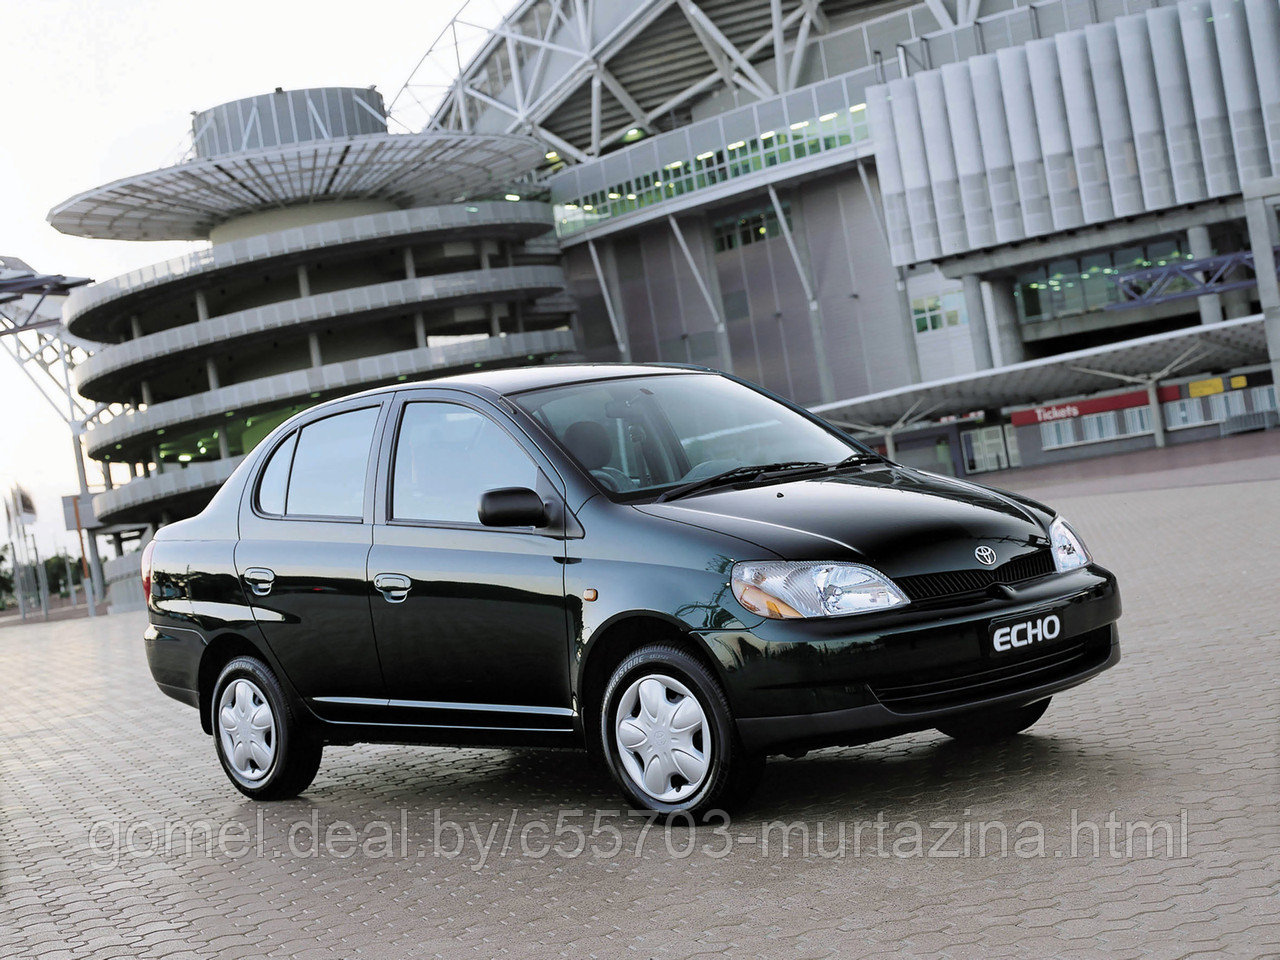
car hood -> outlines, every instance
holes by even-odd
[[[892,576],[982,568],[973,551],[984,543],[995,551],[997,565],[1047,547],[1048,513],[1038,513],[1030,504],[975,484],[897,466],[848,471],[839,475],[715,491],[672,502],[637,505],[647,514],[726,533],[790,560],[848,560],[870,564]]]

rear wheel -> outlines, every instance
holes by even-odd
[[[705,666],[676,645],[656,643],[638,649],[615,668],[606,687],[601,715],[601,740],[612,775],[632,805],[665,813],[699,813],[743,799],[754,787],[763,768],[763,757],[748,754],[739,741],[724,692]]]
[[[231,782],[244,794],[258,800],[275,800],[295,797],[311,784],[319,767],[323,746],[319,738],[307,728],[291,707],[277,679],[267,665],[253,657],[237,657],[224,667],[215,686],[211,705],[213,736],[218,757]]]
[[[1030,727],[1044,715],[1050,703],[1050,697],[1035,703],[1020,707],[978,711],[963,715],[938,726],[939,731],[959,741],[974,742],[996,740],[1009,738]]]

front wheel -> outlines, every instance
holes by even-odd
[[[223,669],[214,688],[212,727],[217,755],[231,782],[245,795],[258,800],[275,800],[295,797],[311,784],[320,764],[323,746],[321,740],[307,729],[291,707],[277,679],[266,664],[253,657],[234,658]]]
[[[678,646],[657,642],[637,650],[616,667],[606,687],[601,714],[601,738],[612,775],[632,805],[668,814],[683,812],[693,815],[740,800],[753,789],[763,767],[763,757],[747,753],[739,740],[724,693],[708,669]]]
[[[1022,707],[977,711],[940,724],[937,729],[951,738],[965,742],[975,742],[1007,739],[1030,727],[1044,715],[1050,703],[1050,697]]]

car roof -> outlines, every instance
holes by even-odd
[[[718,372],[709,368],[690,365],[670,364],[586,363],[548,364],[526,367],[498,368],[420,380],[409,380],[361,392],[355,396],[373,395],[411,388],[436,386],[462,389],[478,393],[492,392],[501,395],[509,395],[531,390],[573,383],[641,376],[685,374],[691,373],[714,374]]]

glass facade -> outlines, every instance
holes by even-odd
[[[1122,274],[1194,259],[1183,242],[1176,240],[1160,240],[1149,243],[1048,262],[1022,273],[1016,278],[1014,290],[1019,320],[1024,323],[1034,323],[1106,309],[1109,305],[1124,302],[1116,279]],[[1190,283],[1178,278],[1165,289],[1168,294],[1191,288]]]
[[[722,133],[721,144],[698,152],[689,136],[675,136],[670,147],[665,143],[671,135],[663,136],[660,151],[652,155],[670,157],[655,168],[640,170],[605,187],[555,203],[556,232],[559,237],[570,236],[606,220],[753,173],[859,143],[871,142],[864,102],[789,121],[770,124],[770,113],[777,113],[777,121],[790,119],[783,110],[768,111],[762,108],[750,117],[761,121],[751,135],[731,140],[727,134],[734,127],[730,121],[716,128]],[[692,128],[675,132],[682,135]]]

